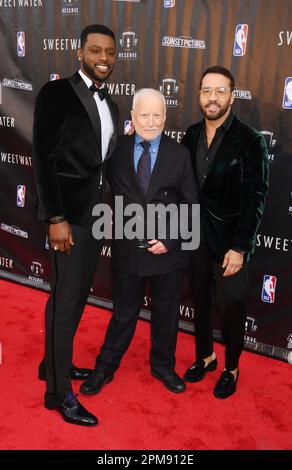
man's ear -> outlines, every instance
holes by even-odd
[[[235,97],[235,93],[233,90],[232,92],[230,104],[232,105],[234,101]]]
[[[83,50],[79,47],[77,50],[77,57],[78,61],[81,61],[83,57]]]

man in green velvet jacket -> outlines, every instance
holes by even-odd
[[[203,73],[200,83],[199,102],[204,119],[188,128],[182,142],[190,150],[194,171],[200,191],[201,219],[201,241],[199,249],[194,253],[192,272],[195,305],[196,361],[185,373],[184,379],[189,382],[197,382],[203,379],[206,373],[217,369],[217,360],[213,349],[211,311],[211,293],[214,286],[216,307],[222,319],[222,332],[225,345],[225,367],[214,389],[215,398],[226,398],[235,392],[239,373],[238,368],[239,358],[243,348],[246,313],[246,298],[248,283],[248,262],[254,250],[257,232],[263,212],[268,188],[268,160],[265,140],[261,133],[239,120],[231,107],[234,100],[234,79],[229,70],[219,66],[212,66]]]

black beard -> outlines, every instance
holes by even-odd
[[[104,82],[105,81],[109,78],[113,70],[109,70],[108,74],[104,77],[101,77],[96,74],[95,69],[90,66],[83,60],[82,61],[82,65],[84,70],[89,77],[94,81]]]
[[[202,113],[207,120],[214,121],[220,119],[227,111],[230,105],[230,102],[229,102],[223,107],[221,107],[216,115],[211,115],[210,117],[200,103],[200,108]],[[218,105],[218,103],[213,103],[211,102],[207,105],[214,104]]]

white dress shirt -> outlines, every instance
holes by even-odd
[[[98,110],[100,118],[101,128],[101,148],[102,160],[104,160],[107,154],[109,142],[114,133],[114,127],[111,115],[106,99],[100,100],[98,93],[94,93],[94,97]],[[92,85],[93,81],[88,77],[80,70],[79,71],[80,75],[84,81],[88,88]]]

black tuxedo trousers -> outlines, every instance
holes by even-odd
[[[46,306],[45,364],[47,381],[47,393],[56,395],[56,399],[71,389],[70,369],[72,364],[73,340],[89,295],[92,282],[104,240],[95,240],[92,235],[93,218],[89,218],[87,222],[82,225],[71,224],[74,242],[70,255],[50,250],[52,271],[51,278],[51,293]]]

